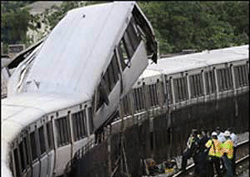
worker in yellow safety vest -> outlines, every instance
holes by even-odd
[[[218,176],[218,177],[222,177],[222,174],[220,170],[220,159],[222,155],[221,153],[222,147],[220,141],[219,142],[217,138],[217,134],[216,132],[212,132],[211,137],[210,141],[209,139],[205,146],[209,150],[208,155],[208,177],[213,177],[214,175],[213,165],[215,166],[216,172]]]
[[[226,177],[233,177],[233,161],[232,163],[233,155],[233,146],[234,146],[233,142],[230,137],[230,133],[229,131],[225,131],[224,136],[226,140],[222,145],[222,152],[223,156],[222,157],[225,167],[227,171],[226,172]]]

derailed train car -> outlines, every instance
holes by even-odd
[[[126,95],[148,64],[148,57],[157,62],[157,45],[152,27],[138,6],[135,2],[115,2],[85,7],[71,10],[57,25],[45,40],[40,43],[24,59],[17,67],[8,81],[8,97],[2,100],[1,107],[1,174],[6,177],[13,176],[28,176],[37,177],[62,175],[68,163],[77,151],[89,140],[94,138],[93,133],[113,116],[121,99]]]

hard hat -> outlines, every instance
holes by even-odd
[[[212,132],[211,136],[217,136],[217,133],[216,132]]]
[[[226,137],[230,136],[230,132],[228,130],[224,132],[224,136],[228,136]]]

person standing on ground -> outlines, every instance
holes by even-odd
[[[193,157],[193,159],[196,166],[197,164],[197,158],[195,154],[196,148],[197,150],[198,142],[198,133],[196,129],[194,129],[193,128],[192,133],[189,138],[187,143],[187,147],[184,151],[182,157],[181,171],[182,170],[186,170],[187,160],[192,157]]]
[[[219,140],[221,144],[225,142],[225,140],[224,133],[222,132],[220,127],[217,127],[216,130],[217,135],[218,139],[218,142]],[[220,158],[220,163],[222,166],[221,171],[225,171],[225,168],[222,158]]]
[[[232,163],[233,157],[233,142],[230,137],[230,133],[229,131],[225,131],[224,136],[226,140],[222,145],[222,150],[223,154],[222,158],[226,169],[226,177],[233,177],[233,161]]]
[[[207,156],[206,147],[205,145],[209,139],[208,135],[207,137],[207,132],[206,130],[202,130],[201,132],[201,136],[199,140],[198,141],[199,152],[198,152],[199,154],[197,167],[195,171],[196,171],[195,175],[196,174],[200,175],[200,177],[206,177],[207,175],[208,168],[207,170],[208,164],[206,158]]]
[[[234,133],[233,128],[231,128],[227,130],[231,132],[230,137],[233,142],[233,157],[232,162],[233,170],[233,174],[236,175],[235,166],[235,161],[237,146],[238,142],[238,138],[236,134]]]
[[[218,177],[222,177],[222,175],[220,169],[220,158],[222,154],[221,153],[222,147],[220,141],[218,141],[217,134],[216,132],[212,132],[211,137],[211,139],[207,142],[205,146],[209,149],[208,156],[208,174],[207,172],[208,177],[213,177],[214,175],[214,170],[213,166],[215,166],[216,172],[218,176]]]
[[[220,143],[222,143],[226,140],[225,139],[223,132],[222,132],[220,127],[217,127],[216,130],[218,141],[220,141]]]

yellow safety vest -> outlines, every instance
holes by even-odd
[[[231,140],[226,140],[222,145],[222,154],[227,153],[227,157],[230,159],[234,158],[233,157],[233,141]]]
[[[221,157],[222,155],[222,151],[221,153],[222,148],[221,143],[216,139],[212,139],[212,140],[210,139],[206,144],[205,146],[208,148],[210,148],[208,155],[210,156]]]

